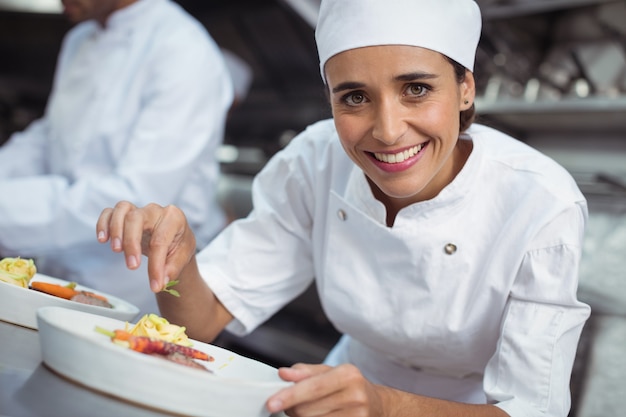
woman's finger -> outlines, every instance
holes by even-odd
[[[315,375],[320,374],[327,372],[332,369],[329,365],[313,364],[305,364],[299,363],[293,365],[290,367],[285,367],[279,368],[278,372],[280,377],[286,381],[297,382]]]
[[[176,279],[195,253],[195,238],[188,227],[186,218],[181,210],[173,206],[169,206],[159,209],[159,215],[149,237],[144,233],[144,245],[149,246],[143,250],[149,252],[148,265],[148,273],[151,280],[151,288],[155,291],[161,291],[168,281]],[[147,207],[149,211],[155,207]]]
[[[123,250],[122,245],[122,241],[124,234],[124,230],[126,226],[126,217],[128,213],[136,208],[133,204],[125,201],[122,201],[117,203],[110,213],[108,223],[108,231],[111,248],[114,252],[120,252]]]
[[[133,207],[119,211],[114,211],[112,223],[121,222],[122,232],[117,235],[112,234],[111,238],[113,250],[115,245],[120,244],[121,249],[124,253],[127,266],[131,269],[136,269],[140,266],[142,253],[148,255],[142,251],[142,242],[145,231],[150,231],[153,227],[154,221],[154,215],[151,216],[149,211],[142,208]],[[116,218],[119,213],[120,219]]]
[[[324,365],[310,365],[298,364],[288,368],[279,368],[279,375],[282,379],[297,383],[280,391],[268,399],[267,404],[268,410],[274,413],[298,406],[302,409],[307,408],[307,404],[313,403],[322,406],[320,400],[341,389],[332,378],[328,378],[334,368]]]
[[[96,230],[97,240],[101,243],[106,243],[108,240],[110,235],[109,232],[109,223],[113,212],[113,208],[105,208],[101,213],[97,221],[96,226]]]

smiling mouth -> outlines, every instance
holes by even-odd
[[[425,145],[425,143],[422,143],[406,150],[394,154],[384,153],[373,153],[373,156],[379,161],[392,164],[397,163],[401,163],[410,158],[418,154],[422,149]]]

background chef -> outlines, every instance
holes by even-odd
[[[219,169],[215,153],[223,138],[225,119],[233,98],[233,88],[219,48],[201,24],[171,0],[63,0],[65,16],[76,24],[65,37],[59,57],[52,91],[44,116],[13,136],[0,150],[0,250],[3,256],[34,257],[40,272],[113,294],[138,306],[143,313],[158,311],[153,295],[141,282],[147,270],[129,271],[124,262],[94,240],[94,223],[103,207],[124,199],[143,205],[154,201],[164,205],[174,203],[184,209],[200,245],[204,245],[225,225],[225,217],[215,199]]]

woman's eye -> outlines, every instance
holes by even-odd
[[[409,85],[406,91],[407,91],[407,95],[420,96],[424,95],[427,91],[427,89],[424,85],[418,84],[412,84],[410,85]]]
[[[354,92],[344,96],[343,101],[349,105],[357,105],[361,104],[365,101],[365,97],[362,93]]]

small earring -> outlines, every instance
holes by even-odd
[[[468,105],[466,104],[469,104],[469,102],[470,101],[466,100],[465,99],[464,104]]]

